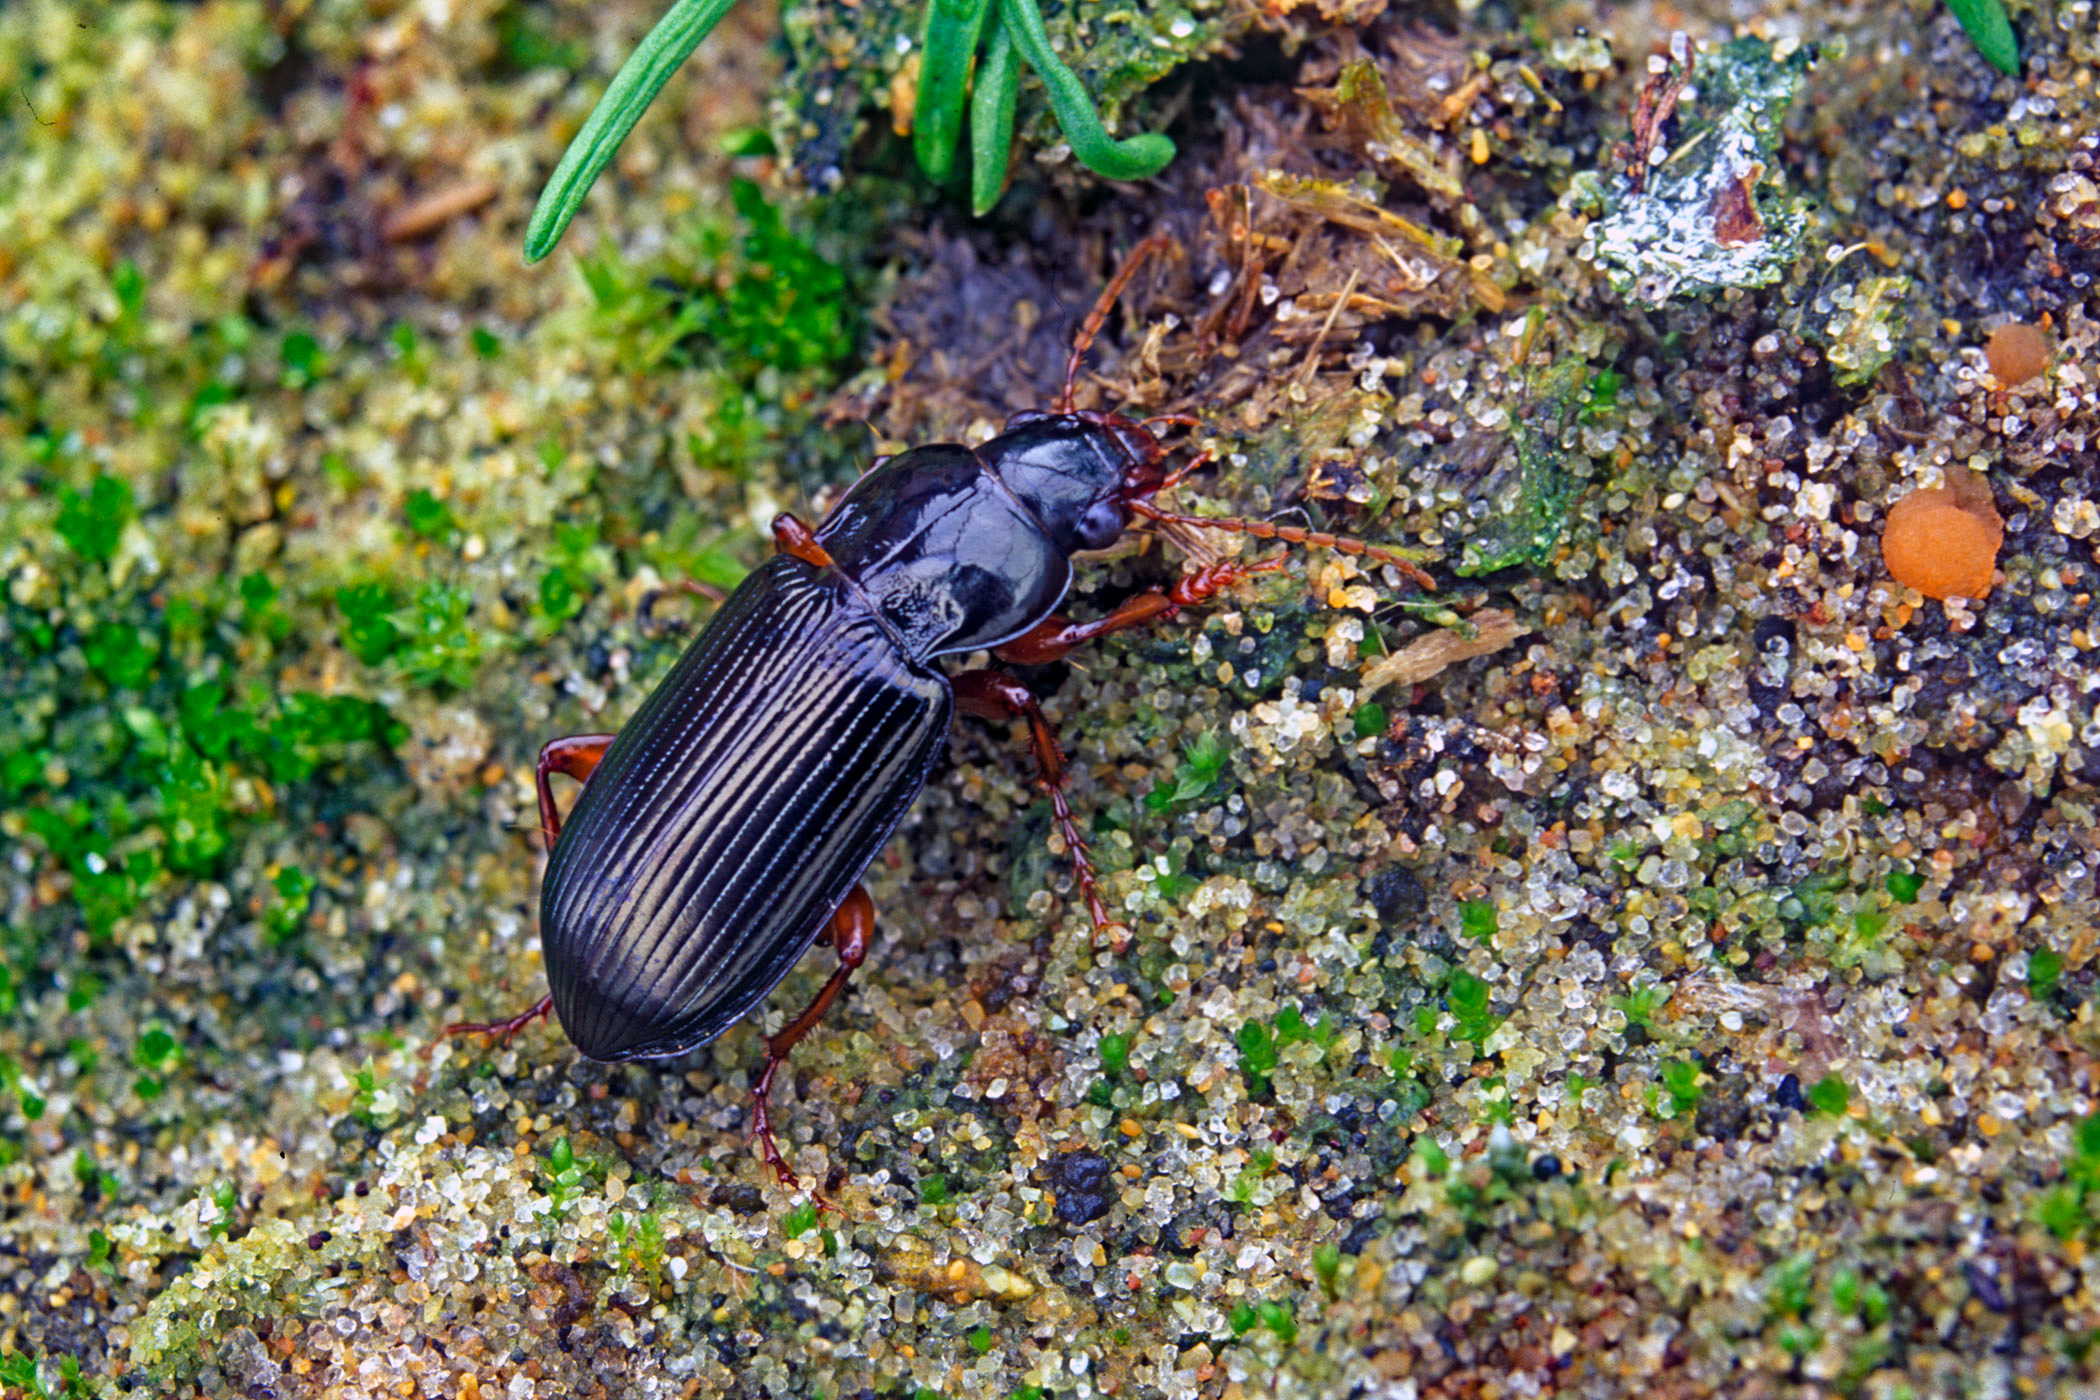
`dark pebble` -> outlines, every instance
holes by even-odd
[[[1090,1223],[1106,1215],[1110,1205],[1109,1177],[1111,1166],[1105,1157],[1089,1150],[1082,1149],[1062,1154],[1051,1163],[1049,1173],[1056,1196],[1056,1213],[1064,1223],[1076,1226]]]

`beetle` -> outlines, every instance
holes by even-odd
[[[1425,586],[1430,579],[1403,553],[1262,520],[1186,517],[1153,499],[1208,458],[1172,470],[1153,424],[1192,424],[1184,417],[1141,420],[1072,406],[1078,363],[1138,265],[1170,244],[1158,235],[1138,245],[1108,285],[1076,336],[1057,409],[1019,413],[982,445],[924,444],[875,463],[814,529],[787,513],[772,522],[777,553],[739,585],[623,730],[554,740],[541,751],[535,779],[548,855],[539,913],[549,995],[517,1018],[447,1027],[448,1033],[513,1033],[551,1009],[580,1053],[600,1062],[675,1056],[707,1044],[754,1011],[814,943],[830,942],[838,965],[809,1006],[770,1038],[754,1090],[753,1131],[764,1160],[789,1190],[799,1185],[774,1141],[767,1108],[772,1079],[790,1051],[840,995],[872,943],[875,911],[860,880],[932,774],[954,713],[1026,720],[1037,768],[1097,939],[1113,929],[1066,793],[1064,756],[1034,695],[1002,667],[944,674],[938,659],[987,650],[1005,664],[1043,664],[1105,634],[1167,619],[1252,575],[1280,567],[1281,557],[1200,567],[1169,588],[1138,594],[1094,622],[1075,623],[1056,612],[1073,582],[1072,555],[1113,545],[1137,519],[1347,550],[1391,563]],[[567,818],[559,816],[549,780],[557,771],[583,783]]]

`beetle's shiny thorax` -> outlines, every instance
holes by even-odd
[[[852,580],[914,660],[990,647],[1018,635],[1048,617],[1068,590],[1073,576],[1069,556],[1105,527],[1119,534],[1125,517],[1112,508],[1128,467],[1128,453],[1107,429],[1069,414],[1029,418],[974,449],[954,444],[922,445],[888,459],[859,479],[817,529],[816,538],[845,577]]]

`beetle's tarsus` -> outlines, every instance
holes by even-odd
[[[1435,579],[1412,557],[1420,553],[1379,546],[1351,536],[1342,536],[1259,520],[1231,517],[1204,517],[1167,510],[1147,501],[1133,500],[1128,504],[1131,512],[1154,521],[1330,549],[1354,556],[1363,556],[1391,565],[1425,591],[1436,588]],[[1173,477],[1177,481],[1186,471]]]

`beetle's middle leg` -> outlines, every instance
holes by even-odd
[[[958,707],[965,713],[988,719],[1024,718],[1027,722],[1038,770],[1038,782],[1051,801],[1054,819],[1064,840],[1097,942],[1106,933],[1119,949],[1124,940],[1110,933],[1122,927],[1111,919],[1100,895],[1088,848],[1065,795],[1068,774],[1060,746],[1034,695],[1018,679],[1002,671],[987,669],[959,673],[951,678]]]
[[[555,804],[549,779],[552,773],[560,772],[582,783],[587,781],[615,738],[612,734],[590,734],[556,738],[542,748],[536,767],[536,784],[543,833],[547,848],[551,851],[560,833],[561,819]]]
[[[794,1019],[766,1040],[766,1060],[753,1089],[753,1131],[764,1162],[774,1170],[782,1186],[791,1191],[799,1189],[799,1179],[783,1158],[771,1129],[768,1099],[775,1074],[797,1043],[809,1033],[842,993],[853,972],[865,961],[875,930],[874,906],[864,886],[855,886],[835,912],[825,932],[839,959],[839,965],[810,1004]],[[817,1195],[819,1207],[837,1209]]]
[[[551,850],[561,831],[561,817],[555,805],[549,778],[558,771],[582,782],[587,781],[615,737],[609,733],[560,737],[543,746],[536,767],[536,784],[543,834],[547,848]],[[548,1016],[552,1009],[552,994],[546,994],[525,1011],[503,1020],[484,1023],[461,1022],[446,1025],[444,1035],[491,1034],[506,1042],[534,1021]]]

